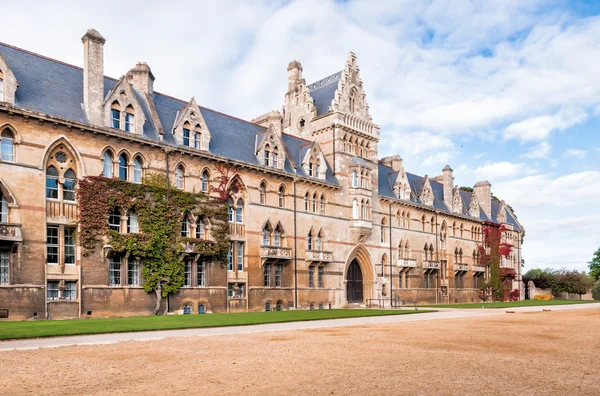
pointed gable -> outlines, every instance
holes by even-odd
[[[464,206],[462,198],[460,193],[460,189],[458,187],[454,187],[453,195],[452,208],[451,207],[452,212],[462,214],[463,212],[463,206]]]
[[[471,198],[470,203],[468,210],[470,216],[473,217],[479,218],[480,216],[481,211],[479,203],[476,194],[471,194]]]
[[[393,190],[397,198],[404,200],[410,200],[411,191],[408,178],[406,173],[403,169],[397,173],[396,178],[393,184]]]
[[[173,135],[177,144],[195,148],[200,150],[209,151],[211,137],[211,133],[197,104],[193,96],[185,107],[179,110],[173,125]]]
[[[266,131],[262,131],[257,134],[255,142],[255,152],[260,164],[278,169],[284,169],[286,158],[288,157],[283,140],[272,126],[270,126]]]
[[[430,181],[428,175],[425,175],[424,179],[423,180],[423,184],[419,193],[419,199],[423,205],[433,206],[434,197],[433,192]]]
[[[325,180],[326,177],[327,163],[324,155],[319,144],[315,141],[309,143],[303,148],[303,152],[301,165],[304,171],[309,177],[313,177]]]
[[[131,84],[127,81],[126,76],[122,76],[113,88],[108,93],[103,103],[104,124],[110,127],[123,130],[136,134],[143,135],[144,127],[146,120],[145,113]],[[133,121],[131,122],[131,115]]]

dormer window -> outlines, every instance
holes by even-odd
[[[135,133],[135,126],[134,119],[135,119],[134,115],[134,111],[133,107],[130,105],[126,108],[125,117],[125,131],[128,132]]]
[[[183,130],[183,137],[182,144],[185,146],[189,146],[190,140],[190,124],[186,122],[184,125]]]
[[[0,71],[0,101],[4,101],[4,78],[2,71]]]
[[[194,148],[199,149],[201,148],[201,133],[199,132],[195,132],[194,135]]]
[[[265,147],[264,161],[264,165],[266,166],[270,166],[270,151],[268,150],[268,146]]]

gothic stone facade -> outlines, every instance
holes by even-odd
[[[450,166],[438,177],[420,177],[405,171],[400,155],[378,159],[379,127],[372,121],[355,55],[350,53],[343,70],[312,84],[305,84],[300,63],[295,60],[288,65],[288,88],[281,111],[272,111],[249,122],[199,106],[194,99],[184,101],[153,91],[154,76],[147,64],[141,62],[119,79],[104,77],[103,36],[91,29],[83,37],[84,69],[69,65],[0,43],[0,188],[2,202],[0,224],[0,315],[12,319],[146,315],[152,312],[155,296],[142,290],[141,261],[129,255],[114,256],[99,246],[91,256],[82,256],[77,240],[78,205],[75,193],[78,179],[93,175],[116,177],[135,183],[154,173],[165,175],[181,190],[211,192],[222,172],[230,171],[242,188],[229,190],[231,250],[227,263],[213,263],[191,254],[184,258],[187,285],[163,302],[162,311],[199,313],[342,307],[355,304],[409,304],[481,301],[478,283],[487,278],[487,269],[478,263],[477,245],[481,243],[485,223],[505,224],[514,249],[501,265],[516,269],[515,288],[520,284],[522,228],[506,203],[492,199],[489,182],[477,182],[472,193],[457,189]],[[119,211],[106,220],[119,232],[136,232],[135,214]],[[191,237],[210,238],[210,226],[199,219],[182,219],[183,233]]]

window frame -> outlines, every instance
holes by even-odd
[[[122,286],[121,278],[122,274],[122,261],[120,256],[111,256],[108,258],[109,262],[109,286],[118,287]]]
[[[65,265],[76,265],[76,251],[77,227],[69,227],[65,226],[63,229],[63,259]]]
[[[10,282],[10,254],[8,250],[0,250],[0,285],[8,285]]]
[[[66,300],[77,300],[77,281],[65,281],[64,286],[65,284],[63,291],[63,298]]]
[[[48,301],[55,301],[59,300],[60,296],[59,281],[47,281],[47,293],[46,297]]]
[[[8,128],[6,128],[0,132],[0,162],[4,162],[15,163],[15,137],[13,132]],[[0,95],[0,102],[2,99]]]
[[[59,265],[60,255],[60,248],[59,250],[60,242],[60,227],[56,225],[46,225],[46,265]],[[56,257],[56,261],[50,261],[50,256]],[[50,248],[56,249],[55,253],[50,253]],[[55,234],[51,235],[50,230],[54,230]],[[50,241],[52,237],[52,242]]]

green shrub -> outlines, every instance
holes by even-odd
[[[592,289],[592,295],[594,300],[600,300],[600,280],[596,282]]]

